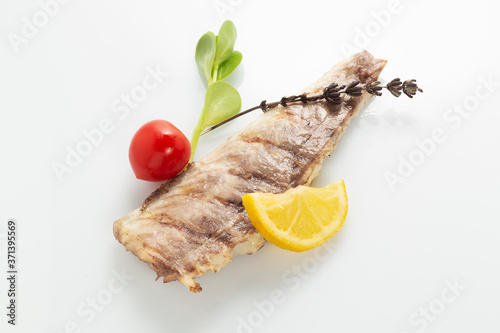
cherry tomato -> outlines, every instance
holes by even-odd
[[[182,132],[168,121],[162,120],[153,120],[143,125],[136,133],[132,139],[129,150],[129,159],[133,170],[137,178],[148,181],[160,181],[172,178],[180,172],[185,167],[189,160],[191,153],[191,149],[190,142]]]

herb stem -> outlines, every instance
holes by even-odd
[[[229,122],[234,119],[246,114],[252,111],[256,110],[260,108],[260,106],[256,106],[239,113],[221,122],[220,123],[210,127],[208,127],[199,135],[203,135],[213,130],[214,129],[219,127]]]
[[[216,81],[217,81],[218,69],[219,65],[218,64],[214,64],[214,66],[212,74],[212,82],[210,84]]]
[[[279,101],[267,103],[264,99],[259,106],[256,106],[241,112],[215,125],[206,128],[200,135],[203,135],[237,118],[255,110],[260,109],[264,112],[281,104],[284,106],[301,103],[305,104],[322,100],[335,105],[341,104],[342,99],[339,95],[344,94],[353,97],[361,97],[363,91],[375,96],[382,96],[381,89],[387,89],[394,97],[399,97],[402,92],[411,99],[417,92],[424,92],[416,83],[416,80],[413,79],[402,82],[399,78],[395,78],[384,86],[380,86],[380,82],[376,81],[359,87],[359,81],[354,81],[347,85],[340,86],[334,82],[324,89],[322,94],[308,96],[307,93],[286,97],[284,97]]]
[[[201,129],[202,123],[202,119],[200,118],[198,123],[193,133],[191,141],[191,154],[190,159],[188,163],[191,163],[193,160],[196,148],[200,137],[202,132]]]

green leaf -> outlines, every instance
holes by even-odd
[[[217,81],[209,86],[205,98],[205,104],[202,113],[202,125],[203,129],[209,126],[215,125],[235,115],[240,111],[242,102],[240,95],[237,90],[228,83],[223,81]]]
[[[237,114],[241,108],[241,98],[236,89],[232,87],[228,82],[221,81],[232,73],[240,63],[242,59],[242,53],[233,50],[237,35],[235,25],[229,20],[223,23],[216,37],[211,31],[202,36],[198,42],[196,49],[195,57],[200,73],[208,81],[208,89],[206,93],[204,107],[199,119],[191,140],[192,153],[190,161],[193,160],[195,150],[200,136],[203,130],[207,127],[215,125]]]
[[[190,161],[193,160],[199,138],[203,130],[207,127],[215,125],[235,115],[240,111],[242,102],[238,91],[225,81],[217,81],[209,85],[205,98],[205,103],[196,127],[193,132],[191,143],[191,156]]]
[[[216,51],[214,63],[214,70],[217,70],[218,65],[222,63],[230,57],[233,51],[233,50],[237,35],[235,26],[230,20],[226,20],[222,25],[219,31],[216,42]]]
[[[214,65],[214,61],[216,52],[216,38],[213,32],[208,32],[199,39],[196,48],[195,59],[197,63],[200,74],[206,79],[208,84],[213,83],[212,77],[212,73]]]
[[[217,80],[222,80],[230,75],[238,66],[241,62],[242,60],[242,56],[241,52],[237,51],[233,51],[229,58],[224,61],[224,62],[220,64],[217,74]]]

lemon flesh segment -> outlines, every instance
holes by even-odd
[[[259,193],[249,193],[242,197],[243,204],[253,225],[266,240],[281,248],[299,252],[308,250],[322,244],[340,230],[345,220],[348,208],[348,201],[344,181],[340,179],[322,188],[314,188],[307,186],[299,186],[288,190],[281,194]]]

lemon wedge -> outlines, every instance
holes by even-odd
[[[348,201],[344,181],[340,179],[322,188],[314,188],[307,186],[299,186],[288,190],[281,194],[261,193],[249,193],[242,197],[243,204],[253,225],[266,240],[281,248],[298,252],[306,251],[322,244],[340,230],[345,220],[348,209]]]

